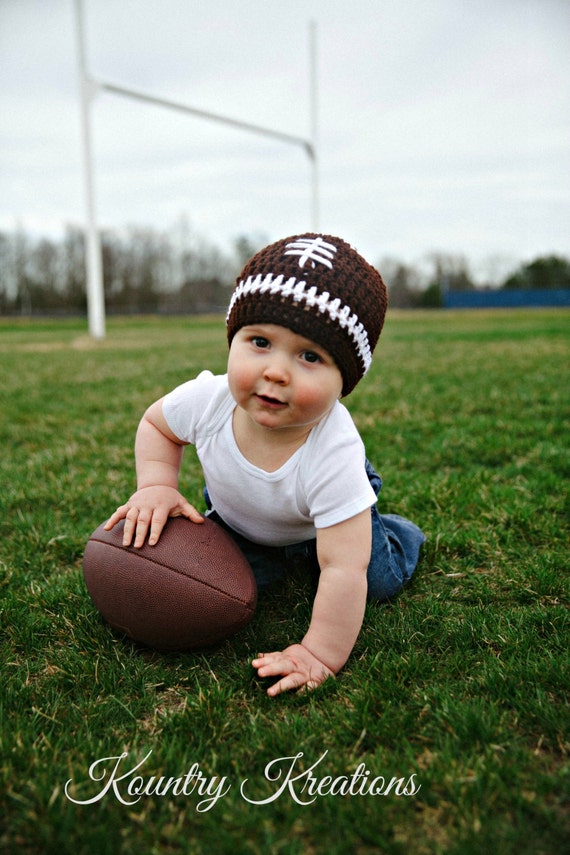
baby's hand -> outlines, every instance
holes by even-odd
[[[334,672],[323,663],[301,644],[296,644],[288,647],[283,651],[268,653],[260,653],[257,658],[252,661],[252,666],[257,669],[258,675],[262,678],[282,675],[282,679],[270,687],[266,692],[273,697],[284,691],[301,688],[314,689],[328,678],[334,676]]]
[[[134,538],[133,546],[138,548],[144,544],[148,532],[149,534],[148,544],[152,546],[157,543],[168,518],[172,517],[183,516],[196,523],[202,523],[204,518],[174,487],[157,485],[143,488],[134,493],[126,503],[118,508],[105,524],[105,530],[111,530],[121,519],[125,519],[123,538],[123,546],[129,546]]]

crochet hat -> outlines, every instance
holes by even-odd
[[[369,368],[374,350],[383,326],[387,305],[387,290],[379,273],[342,239],[333,236],[308,233],[280,240],[259,251],[245,266],[238,279],[227,313],[227,331],[229,344],[240,327],[257,323],[272,323],[289,328],[294,332],[319,344],[332,356],[343,377],[343,396],[348,395]]]

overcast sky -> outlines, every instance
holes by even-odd
[[[478,276],[492,275],[494,267],[550,253],[570,255],[570,1],[562,0],[181,0],[83,0],[89,72],[93,77],[305,138],[310,136],[308,31],[311,18],[317,25],[320,230],[345,237],[373,262],[389,255],[413,263],[432,251],[466,255]],[[272,240],[311,228],[310,164],[302,148],[102,92],[92,105],[98,221],[101,227],[137,225],[173,231],[185,220],[192,232],[223,247],[240,234],[261,234]],[[57,235],[67,223],[82,224],[84,213],[74,0],[0,0],[0,228]]]

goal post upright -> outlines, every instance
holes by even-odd
[[[310,123],[311,144],[306,149],[311,160],[312,174],[312,225],[314,232],[318,231],[318,227],[320,214],[319,209],[319,189],[318,158],[317,154],[318,148],[318,83],[317,36],[317,26],[315,21],[311,20],[309,24],[309,51]]]
[[[303,147],[311,161],[311,223],[314,231],[318,231],[319,199],[317,147],[317,72],[316,49],[316,22],[309,21],[309,67],[310,135],[309,139],[192,107],[183,103],[161,98],[139,91],[90,77],[87,70],[82,0],[75,0],[81,107],[81,127],[86,218],[86,260],[88,328],[92,337],[100,339],[105,338],[105,307],[101,244],[96,217],[91,119],[91,104],[97,92],[102,91],[174,110],[243,130],[270,137],[279,141]]]
[[[89,334],[94,338],[102,340],[105,336],[105,309],[101,243],[96,218],[91,122],[91,102],[95,93],[95,89],[87,74],[82,0],[75,0],[77,50],[80,87],[82,159],[86,222],[85,229],[86,289]]]

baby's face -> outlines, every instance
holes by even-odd
[[[256,324],[243,327],[236,333],[232,341],[228,364],[229,388],[236,402],[258,425],[272,430],[298,428],[309,429],[318,423],[330,410],[341,394],[343,385],[342,375],[332,357],[322,346],[281,326],[273,324]]]

